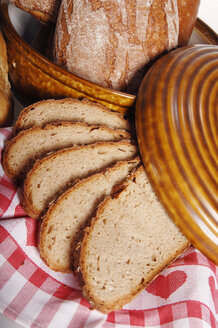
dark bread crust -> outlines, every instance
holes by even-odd
[[[179,0],[178,3],[179,20],[180,24],[179,33],[179,46],[184,46],[188,44],[190,38],[196,22],[199,7],[200,3],[200,0],[188,1],[184,2],[183,0]]]
[[[60,5],[61,0],[45,0],[41,1],[33,0],[10,0],[10,2],[14,4],[17,7],[29,13],[43,23],[51,23],[49,22],[55,23],[57,19],[58,12]]]
[[[60,7],[54,39],[54,59],[57,64],[64,67],[75,74],[102,86],[111,88],[117,90],[124,90],[130,93],[136,94],[146,69],[146,65],[164,53],[177,47],[188,43],[196,19],[200,0],[187,1],[181,0],[170,1],[168,0],[160,0],[144,1],[140,0],[132,1],[126,1],[122,4],[116,0],[110,1],[110,3],[91,0],[86,2],[82,2],[78,0],[71,1],[63,0]]]
[[[169,265],[187,249],[190,245],[189,241],[184,242],[182,246],[170,257],[165,261],[160,264],[159,267],[152,271],[143,278],[140,283],[131,294],[126,294],[126,296],[121,298],[117,298],[113,303],[105,303],[100,300],[96,298],[95,293],[90,289],[88,281],[89,277],[87,270],[86,263],[87,249],[87,245],[89,241],[92,236],[92,231],[97,221],[101,219],[101,214],[107,206],[108,202],[110,202],[113,197],[119,198],[122,193],[128,186],[128,181],[134,181],[136,177],[143,169],[142,165],[140,168],[129,177],[127,179],[120,187],[120,190],[113,195],[106,197],[104,201],[100,204],[95,215],[90,222],[90,225],[84,229],[83,234],[78,242],[74,256],[74,261],[75,273],[76,277],[82,288],[83,295],[89,302],[92,307],[104,313],[108,313],[112,311],[120,310],[123,306],[132,300],[145,288]]]

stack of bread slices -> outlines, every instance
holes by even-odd
[[[148,283],[190,245],[187,240],[171,220],[158,200],[148,180],[139,156],[138,148],[134,140],[135,136],[131,123],[120,114],[109,110],[100,105],[86,100],[64,99],[42,101],[25,108],[21,113],[15,125],[16,135],[7,145],[3,155],[3,165],[6,175],[18,183],[22,183],[22,206],[30,217],[42,219],[39,247],[41,257],[51,269],[62,272],[75,272],[82,288],[83,294],[89,301],[91,306],[105,313],[120,309],[146,287]]]

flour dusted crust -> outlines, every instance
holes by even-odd
[[[7,126],[11,124],[13,120],[13,111],[12,113],[13,105],[13,101],[12,94],[10,88],[10,84],[8,78],[8,71],[7,54],[6,45],[2,34],[0,30],[0,126]]]
[[[98,84],[118,90],[122,90],[126,89],[129,92],[136,92],[143,76],[145,65],[153,59],[167,51],[177,47],[181,43],[187,43],[195,21],[199,0],[188,1],[182,0],[136,0],[132,1],[122,0],[102,1],[88,0],[63,0],[61,4],[56,28],[54,46],[54,54],[55,62],[59,65],[64,66],[70,71],[82,77]]]
[[[143,166],[140,166],[126,181],[115,194],[105,198],[99,207],[95,216],[91,221],[91,223],[84,231],[83,236],[78,243],[74,259],[76,271],[76,275],[82,287],[83,294],[88,300],[92,307],[104,313],[119,310],[127,303],[131,301],[139,293],[167,266],[179,256],[189,245],[188,241],[167,215],[157,198],[146,176]]]
[[[61,2],[60,0],[39,0],[41,1],[35,0],[10,0],[10,2],[19,8],[29,13],[34,16],[39,20],[46,23],[50,22],[54,22],[55,23],[57,18],[58,12],[59,7]]]

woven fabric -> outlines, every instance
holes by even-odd
[[[96,327],[109,328],[127,327],[166,328],[184,327],[189,328],[217,328],[218,298],[218,272],[217,267],[192,246],[179,258],[159,275],[146,289],[120,311],[110,313],[106,315],[94,310],[90,310],[89,304],[82,296],[81,290],[73,274],[64,274],[55,272],[49,269],[41,259],[37,247],[38,234],[40,227],[40,222],[26,216],[20,205],[20,189],[7,178],[0,165],[0,312],[26,327],[44,328],[49,327],[92,328]],[[12,135],[12,128],[0,129],[0,150],[2,158],[2,150],[6,142]]]

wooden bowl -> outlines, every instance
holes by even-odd
[[[140,151],[149,178],[159,198],[170,216],[191,242],[197,248],[216,264],[218,264],[218,168],[218,131],[217,127],[218,103],[218,46],[206,45],[195,45],[176,50],[164,56],[153,65],[144,78],[138,94],[136,106],[136,127]]]
[[[29,19],[27,26],[27,33],[30,21],[34,20],[31,16],[15,7],[8,4],[7,0],[2,0],[1,5],[1,25],[7,45],[9,66],[9,75],[13,86],[24,99],[29,99],[31,103],[41,99],[70,97],[81,98],[85,97],[91,100],[101,103],[109,108],[120,112],[126,114],[134,108],[135,102],[135,96],[100,86],[79,77],[59,67],[31,47],[16,31],[18,24],[23,28],[26,17]],[[217,37],[214,32],[207,27],[202,21],[198,20],[192,38],[191,42],[197,42],[213,44],[217,43]],[[17,25],[15,30],[15,25]]]

